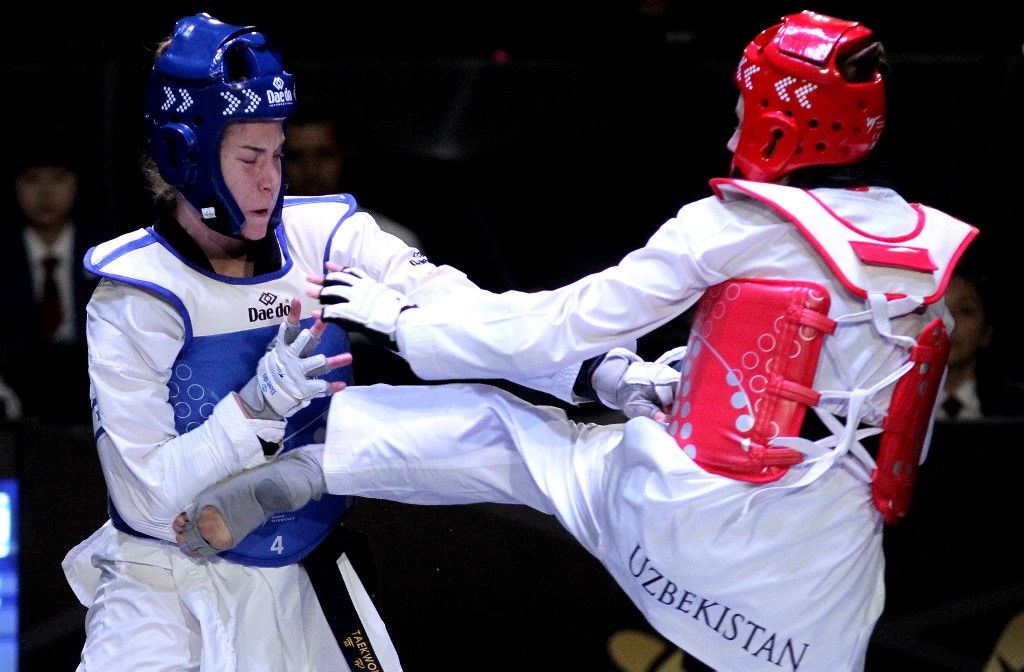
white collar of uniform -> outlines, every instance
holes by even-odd
[[[956,417],[957,420],[966,420],[979,419],[983,417],[980,399],[977,393],[976,380],[973,378],[960,384],[952,393],[962,405],[962,406]]]
[[[26,226],[23,230],[23,236],[30,266],[36,268],[41,265],[43,259],[48,256],[52,256],[58,259],[59,263],[58,268],[64,270],[69,269],[74,260],[71,259],[74,248],[74,223],[69,223],[60,234],[52,246],[48,246],[32,227]]]

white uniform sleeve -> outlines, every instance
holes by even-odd
[[[368,272],[372,277],[401,291],[419,306],[450,303],[463,304],[494,295],[478,287],[464,273],[448,265],[437,266],[430,262],[416,249],[409,246],[394,236],[380,230],[373,218],[366,213],[360,212],[353,215],[339,230],[333,241],[330,259],[342,266],[357,266]],[[504,378],[520,385],[544,392],[571,403],[579,403],[571,392],[584,357],[567,357],[558,366],[546,365],[543,370],[520,369],[484,370],[470,377],[476,378]],[[465,377],[456,375],[438,375],[432,379]],[[625,346],[635,348],[635,341],[627,339]]]
[[[550,373],[570,362],[597,356],[617,346],[625,346],[691,308],[706,288],[728,278],[713,268],[721,268],[730,255],[739,253],[743,238],[730,230],[736,223],[721,216],[714,204],[698,201],[661,226],[644,247],[627,254],[619,264],[555,290],[530,293],[512,291],[446,300],[403,312],[398,324],[397,343],[416,374],[426,379]],[[721,257],[710,266],[704,257],[712,250]]]
[[[125,284],[102,280],[87,306],[87,338],[98,450],[109,493],[118,512],[134,530],[162,539],[173,540],[172,520],[203,489],[229,475],[265,460],[258,434],[270,440],[279,440],[284,430],[284,422],[247,419],[232,394],[224,398],[200,427],[179,436],[175,429],[174,412],[166,396],[172,367],[184,340],[183,322],[175,309],[157,296]]]

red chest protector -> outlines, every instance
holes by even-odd
[[[894,523],[906,515],[928,435],[936,400],[949,356],[950,340],[942,320],[936,319],[919,335],[916,345],[911,348],[909,358],[914,365],[896,384],[888,412],[882,424],[883,431],[880,441],[875,470],[872,474],[872,498],[887,523]]]
[[[791,466],[804,460],[801,451],[771,445],[772,438],[797,436],[808,407],[817,405],[821,396],[812,387],[824,338],[835,330],[836,322],[829,318],[830,298],[825,287],[811,281],[748,278],[731,280],[708,289],[698,305],[669,428],[680,447],[705,470],[756,484],[779,480]],[[719,179],[711,184],[722,199],[755,197],[792,222],[819,253],[848,291],[883,313],[887,302],[914,296],[914,305],[932,303],[940,299],[957,260],[978,230],[935,210],[915,205],[920,219],[915,231],[896,240],[870,236],[843,222],[810,192],[778,185]],[[872,476],[872,497],[888,523],[905,516],[932,422],[933,408],[949,353],[949,337],[941,320],[936,319],[921,332],[915,343],[900,343],[908,349],[908,360],[895,383]],[[886,337],[904,341],[913,340],[891,336],[888,313],[874,322]],[[846,418],[855,428],[860,417]]]
[[[769,447],[771,438],[797,435],[808,406],[817,405],[819,394],[811,388],[825,334],[834,332],[836,323],[827,317],[830,301],[827,290],[816,283],[785,280],[744,279],[727,281],[708,290],[698,305],[680,381],[679,392],[672,411],[669,430],[684,451],[707,471],[758,484],[779,479],[791,465],[801,462],[803,454],[792,449]]]

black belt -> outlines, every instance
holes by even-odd
[[[371,597],[376,593],[377,575],[369,544],[365,536],[342,526],[337,526],[315,549],[300,562],[305,569],[319,601],[322,610],[339,646],[349,665],[351,670],[384,669],[350,596],[337,563],[342,554],[346,555]]]
[[[137,531],[130,527],[127,523],[121,516],[117,510],[109,496],[108,497],[108,514],[115,529],[130,535],[141,538],[159,540],[155,537]]]

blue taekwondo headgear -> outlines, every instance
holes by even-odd
[[[220,167],[219,146],[225,128],[232,122],[255,120],[285,120],[295,112],[295,87],[293,75],[285,71],[279,54],[262,33],[253,28],[225,24],[204,13],[178,20],[169,47],[155,61],[145,95],[145,114],[149,150],[163,179],[178,189],[199,212],[205,223],[218,232],[237,237],[245,225],[244,215],[225,184]],[[284,191],[283,185],[269,222],[271,229],[280,222]]]

